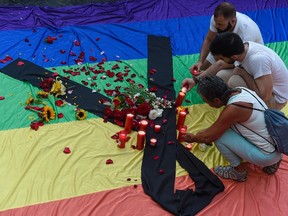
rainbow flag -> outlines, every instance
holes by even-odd
[[[149,0],[136,1],[121,0],[109,3],[94,3],[83,5],[59,7],[0,7],[1,24],[0,29],[1,44],[0,55],[0,105],[2,113],[0,120],[0,160],[2,177],[0,181],[0,216],[13,215],[59,215],[63,216],[80,215],[180,215],[179,209],[184,211],[183,215],[286,215],[288,208],[286,191],[288,187],[286,179],[288,164],[285,156],[276,175],[268,176],[258,167],[246,163],[249,174],[247,183],[238,183],[221,179],[225,188],[221,193],[221,182],[208,170],[216,165],[228,163],[213,145],[204,150],[194,143],[190,152],[174,143],[165,148],[165,160],[173,155],[170,165],[163,169],[159,166],[161,159],[154,161],[153,157],[160,155],[159,149],[151,148],[147,143],[144,150],[138,150],[131,147],[137,142],[137,131],[132,131],[124,148],[118,148],[115,139],[111,138],[123,128],[112,121],[105,121],[104,106],[98,102],[102,99],[111,100],[110,90],[120,87],[124,90],[132,81],[148,88],[158,88],[157,94],[175,100],[183,79],[190,76],[189,67],[198,60],[200,49],[209,27],[209,22],[215,7],[222,1]],[[288,12],[288,1],[232,1],[237,10],[249,16],[258,24],[263,36],[265,45],[275,50],[287,65],[288,28],[285,23]],[[55,112],[55,117],[36,130],[30,127],[31,122],[37,121],[39,112],[26,109],[30,99],[35,99],[40,89],[40,83],[47,78],[61,76],[65,84],[69,83],[68,93],[60,98],[66,103],[59,106],[59,98],[49,96],[40,100],[35,106],[50,106]],[[190,111],[185,122],[189,131],[196,132],[208,127],[220,113],[203,102],[194,90],[187,93],[182,107]],[[199,186],[199,180],[191,178],[191,173],[200,168],[205,182],[214,182],[218,190],[208,200],[199,198],[198,190],[204,193],[206,187]],[[185,206],[174,200],[176,191],[190,191],[189,197],[197,193],[197,202],[193,201]],[[170,111],[165,114],[169,122],[163,128],[167,135],[176,138],[176,131],[167,126],[175,121],[175,113]],[[183,161],[175,155],[176,150],[197,163],[193,169],[183,166]],[[85,109],[87,116],[83,121],[76,118],[80,107]],[[148,173],[153,168],[163,173]],[[144,164],[151,168],[143,171]],[[168,64],[163,64],[162,59],[167,59]],[[156,72],[151,73],[151,69],[157,68]],[[288,114],[286,106],[283,111]],[[155,180],[161,178],[160,184]]]

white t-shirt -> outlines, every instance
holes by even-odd
[[[239,62],[244,69],[256,79],[260,77],[265,75],[272,74],[273,82],[273,87],[272,92],[277,103],[284,103],[288,101],[288,71],[286,66],[280,57],[271,49],[263,45],[258,44],[254,42],[248,41],[249,47],[246,55],[243,61]],[[237,61],[235,64],[237,65]]]
[[[258,26],[251,18],[244,14],[237,12],[236,11],[236,16],[237,20],[236,24],[232,32],[238,34],[243,41],[252,41],[257,43],[264,44],[261,32]],[[215,26],[214,15],[211,17],[210,24],[210,30],[213,32],[217,32],[217,30]],[[209,53],[206,59],[212,64],[216,62],[212,54],[210,53]]]
[[[239,133],[240,132],[244,137],[262,150],[264,150],[263,152],[270,153],[274,152],[275,148],[272,144],[265,140],[266,139],[273,143],[271,136],[270,136],[265,122],[264,113],[260,111],[254,110],[253,110],[251,115],[250,117],[247,121],[239,123],[234,124],[232,127],[233,130]],[[265,103],[255,92],[243,87],[238,87],[243,90],[238,94],[231,97],[228,101],[227,105],[237,102],[247,102],[253,104],[253,108],[264,110],[264,106],[266,109],[267,107]],[[258,99],[263,105],[263,106],[256,100]],[[247,129],[241,125],[244,125],[250,129]],[[262,136],[262,137],[259,136],[257,134]],[[253,94],[254,96],[250,95]],[[253,133],[255,132],[258,134]],[[264,137],[265,139],[261,138]],[[251,130],[255,131],[253,132]],[[242,108],[245,109],[247,108]]]
[[[264,44],[260,29],[259,28],[258,26],[251,18],[244,14],[237,12],[236,11],[236,16],[237,20],[236,24],[232,32],[238,34],[243,41],[252,41],[257,43]],[[211,17],[210,24],[210,30],[213,32],[217,32],[217,30],[215,26],[214,15]]]

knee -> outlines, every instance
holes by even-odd
[[[233,88],[236,87],[246,87],[246,88],[248,87],[246,83],[243,78],[239,75],[232,75],[229,79],[227,83],[229,87]]]

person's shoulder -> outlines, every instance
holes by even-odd
[[[247,15],[243,13],[237,12],[236,13],[237,23],[238,21],[241,25],[245,25],[249,24],[247,25],[252,25],[254,28],[254,25],[257,25],[252,18],[251,18]]]
[[[246,18],[251,19],[249,16],[243,13],[237,11],[236,14],[236,18],[243,18],[248,19]]]

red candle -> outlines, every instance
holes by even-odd
[[[182,87],[181,92],[186,93],[187,91],[187,87],[183,86],[185,87]]]
[[[159,133],[161,130],[161,125],[156,125],[158,124],[154,125],[154,132]]]
[[[136,149],[141,150],[144,148],[144,143],[146,134],[145,131],[138,131],[137,136],[137,140]]]
[[[125,146],[126,141],[127,137],[127,135],[126,131],[123,130],[119,132],[119,143],[118,147],[120,148],[124,148]]]
[[[181,110],[183,111],[180,111],[178,115],[177,127],[178,131],[183,125],[184,127],[185,120],[187,113],[186,114],[185,110]]]
[[[187,131],[187,127],[186,126],[182,126],[179,130],[178,136],[178,140],[179,142],[183,142],[182,136],[184,132],[185,133]]]
[[[148,121],[146,120],[141,120],[139,123],[139,131],[142,130],[142,131],[146,131],[148,125]]]
[[[201,72],[196,69],[195,68],[192,72],[193,77],[194,76],[197,76],[201,74]]]
[[[151,138],[150,140],[150,144],[151,146],[155,146],[157,142],[157,139],[155,138]]]
[[[125,125],[125,129],[124,129],[128,135],[129,134],[131,133],[132,126],[134,115],[130,113],[126,115]]]
[[[175,107],[181,106],[183,101],[185,97],[185,92],[184,94],[181,90],[178,94],[178,96],[175,103]]]

